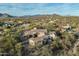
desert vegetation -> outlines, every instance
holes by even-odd
[[[25,18],[23,17],[14,18],[12,17],[0,18],[0,55],[3,56],[7,55],[10,56],[78,56],[79,54],[79,16],[63,16],[54,14],[52,15],[47,15],[31,16]]]

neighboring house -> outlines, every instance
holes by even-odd
[[[68,23],[65,27],[64,25],[62,29],[65,31],[71,31],[71,27]]]
[[[49,23],[53,23],[55,22],[51,20],[50,22],[49,20]]]
[[[70,27],[68,23],[66,26],[63,26],[64,29],[66,29]]]
[[[62,37],[62,33],[59,31],[53,31],[48,34],[54,39],[56,39],[58,37],[62,38],[60,37]]]
[[[9,28],[13,26],[15,24],[10,22],[5,22],[3,25],[3,27],[5,27]]]
[[[20,26],[24,27],[27,27],[31,24],[27,24],[25,23]]]

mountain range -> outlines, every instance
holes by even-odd
[[[0,18],[30,18],[28,17],[32,18],[36,18],[43,17],[43,18],[47,17],[51,17],[51,16],[53,17],[57,17],[58,15],[58,17],[62,15],[54,14],[48,15],[50,14],[42,15],[41,14],[35,15],[30,15],[18,16],[13,16],[9,14],[5,13],[0,13]]]

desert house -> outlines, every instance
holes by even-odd
[[[46,35],[47,31],[46,29],[37,29],[35,30],[26,30],[22,33],[24,33],[24,36],[30,36],[34,37],[35,34],[36,36],[37,37],[41,37],[45,35]]]
[[[28,42],[32,44],[30,45],[35,45],[35,43],[33,42],[37,41],[41,41],[44,36],[46,35],[47,31],[46,29],[36,29],[32,30],[25,30],[21,33],[20,38],[22,41],[30,41]]]
[[[21,40],[23,40],[28,41],[28,45],[32,47],[36,46],[37,45],[50,44],[52,41],[52,36],[48,35],[47,34],[47,30],[45,29],[34,29],[32,30],[25,30],[23,33],[25,34],[21,34],[24,36],[21,36]],[[27,37],[28,37],[28,38],[27,39]]]

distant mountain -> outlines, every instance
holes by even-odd
[[[8,15],[10,14],[4,13],[5,14],[0,13],[0,18],[4,18],[13,17],[15,16]]]
[[[35,17],[45,17],[50,16],[55,17],[60,16],[62,15],[54,14],[39,14],[35,15],[28,15],[20,16],[20,18],[24,18]]]
[[[40,14],[34,15],[30,15],[18,16],[13,16],[6,13],[2,14],[4,13],[0,13],[0,18],[29,18],[38,19],[45,18],[54,17],[58,17],[62,15],[54,14]]]

